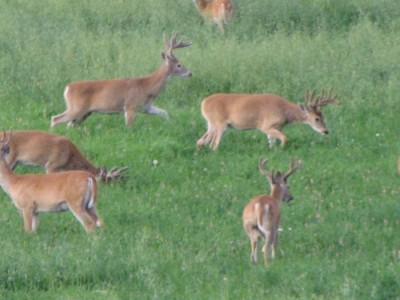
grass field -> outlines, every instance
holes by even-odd
[[[0,3],[0,119],[2,128],[43,130],[69,136],[95,165],[128,166],[128,180],[100,186],[98,210],[107,226],[89,237],[71,213],[42,215],[38,231],[30,235],[24,232],[22,219],[4,192],[0,191],[0,298],[7,299],[400,299],[400,178],[395,168],[399,154],[400,36],[400,3],[396,0],[344,1],[235,0],[236,14],[223,36],[215,26],[203,21],[190,0],[119,0],[50,1],[4,0]],[[116,78],[149,74],[162,63],[160,52],[164,50],[163,34],[177,31],[194,45],[176,50],[175,55],[194,73],[191,79],[173,78],[154,103],[169,112],[170,122],[157,116],[137,115],[133,128],[125,128],[123,115],[92,115],[81,125],[69,130],[64,124],[50,130],[50,117],[65,110],[62,94],[65,85],[74,80]],[[330,89],[338,93],[341,104],[323,107],[330,134],[323,137],[305,125],[292,125],[283,129],[289,140],[284,148],[269,149],[265,135],[256,131],[227,130],[218,150],[196,149],[195,144],[207,128],[200,112],[201,99],[213,93],[275,93],[295,102],[304,102],[306,89]],[[269,192],[265,178],[258,173],[257,164],[261,156],[269,159],[269,165],[276,170],[287,170],[292,156],[303,160],[302,169],[290,179],[293,202],[283,207],[278,254],[268,267],[250,264],[250,246],[241,224],[242,208],[253,196]],[[43,172],[38,168],[18,167],[17,173]]]

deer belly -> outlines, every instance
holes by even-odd
[[[62,202],[56,205],[44,207],[37,207],[36,210],[37,213],[56,212],[62,212],[70,210],[66,202]]]

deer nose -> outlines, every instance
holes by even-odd
[[[323,132],[324,136],[325,135],[329,133],[329,132],[330,131],[326,130],[324,131]]]

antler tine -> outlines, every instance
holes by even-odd
[[[306,99],[307,101],[307,106],[314,106],[316,105],[316,101],[314,100],[315,94],[315,88],[311,93],[310,95],[310,91],[308,88],[307,93]]]
[[[111,180],[120,179],[126,177],[124,174],[121,174],[129,168],[127,167],[114,167],[108,172],[107,173],[105,177],[106,182],[110,182]]]
[[[331,87],[327,95],[325,96],[323,89],[317,103],[318,106],[322,106],[333,103],[337,104],[341,103],[336,99],[338,96],[338,94],[332,96],[332,89]]]
[[[260,157],[258,168],[259,166],[259,169],[260,173],[264,175],[265,176],[270,176],[271,174],[267,171],[265,169],[265,165],[267,164],[268,160],[266,159],[262,159],[262,157]]]
[[[287,173],[285,175],[285,179],[286,179],[293,174],[298,170],[300,169],[302,162],[301,160],[294,158],[292,158],[291,162],[291,166]]]
[[[178,42],[176,40],[177,36],[177,32],[173,32],[171,40],[168,43],[166,40],[166,48],[168,53],[171,54],[172,54],[173,49],[181,48],[189,46],[193,43],[189,41],[184,41],[182,40]],[[165,36],[165,33],[164,34]]]

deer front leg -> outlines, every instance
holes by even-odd
[[[24,221],[24,228],[26,232],[30,232],[32,231],[33,217],[33,210],[30,208],[26,208],[22,210],[21,211]]]
[[[168,113],[164,110],[154,106],[151,104],[149,104],[144,106],[144,112],[148,113],[149,114],[153,114],[162,116],[164,119],[169,120],[169,118]]]
[[[270,129],[265,131],[263,129],[262,131],[266,133],[268,137],[270,148],[272,148],[277,138],[281,143],[281,147],[284,147],[287,138],[286,137],[282,132],[277,129]]]
[[[133,123],[135,116],[135,112],[133,108],[125,108],[124,112],[125,118],[125,122],[126,126],[131,126]]]

